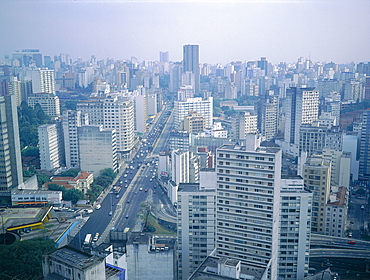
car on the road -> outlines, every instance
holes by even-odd
[[[110,216],[112,216],[112,211],[111,211],[107,214]]]
[[[125,217],[127,220],[129,216],[127,215]]]
[[[356,244],[356,242],[352,240],[347,242],[349,243],[347,244]]]
[[[116,197],[118,200],[120,196],[117,194]]]
[[[156,191],[154,189],[153,194],[156,194]]]
[[[142,191],[143,189],[144,188],[139,188],[139,191]]]
[[[99,237],[99,233],[96,233],[93,239],[94,243],[95,242],[97,241]]]
[[[127,203],[130,203],[130,200],[127,200]]]
[[[148,192],[148,189],[145,189],[145,192]]]
[[[95,208],[97,210],[99,210],[101,207],[100,203],[99,205],[98,203]]]

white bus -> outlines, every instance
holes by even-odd
[[[86,234],[85,239],[83,244],[83,248],[89,248],[92,238],[92,236],[89,232],[89,234]]]

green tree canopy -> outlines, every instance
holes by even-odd
[[[80,170],[74,169],[70,169],[66,171],[61,173],[62,174],[57,175],[60,177],[76,177],[78,175],[79,171]]]
[[[22,156],[29,157],[39,157],[39,148],[37,147],[30,146],[28,147],[23,150],[22,151]]]
[[[50,117],[45,114],[41,108],[40,104],[36,104],[34,109],[28,106],[26,102],[23,101],[19,107],[18,112],[18,117],[20,137],[20,141],[22,149],[27,146],[31,146],[36,147],[38,143],[38,126],[49,123]]]
[[[65,187],[55,184],[49,184],[48,187],[49,190],[56,191],[62,191],[62,196],[63,200],[70,201],[72,201],[72,204],[76,204],[78,200],[86,198],[85,197],[83,192],[79,190],[74,188],[70,189],[66,189]]]
[[[11,245],[0,245],[0,271],[5,273],[10,276],[17,277],[13,279],[42,279],[42,255],[49,253],[55,249],[53,241],[47,240],[42,238],[33,239],[22,241],[18,241]]]
[[[50,182],[50,177],[46,175],[37,174],[37,178],[39,187],[42,187],[42,185],[48,182]]]

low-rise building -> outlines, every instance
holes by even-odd
[[[42,186],[46,189],[49,184],[54,184],[62,186],[68,189],[74,188],[79,190],[86,194],[90,187],[93,182],[93,174],[88,172],[82,171],[80,171],[76,177],[53,177],[51,178],[51,182],[46,183]]]
[[[35,190],[20,190],[14,189],[11,194],[11,198],[13,206],[14,205],[16,205],[28,202],[40,202],[45,203],[60,204],[62,200],[62,193],[61,191],[57,191]]]
[[[43,273],[44,279],[61,279],[60,277],[64,277],[62,279],[70,279],[93,280],[100,279],[105,280],[106,278],[104,257],[93,256],[89,254],[82,252],[66,246],[59,249],[51,253],[44,255],[42,261]]]

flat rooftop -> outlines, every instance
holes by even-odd
[[[87,269],[87,268],[102,262],[104,262],[104,258],[103,257],[93,256],[89,254],[76,250],[70,247],[66,246],[59,249],[49,254],[48,254],[50,258],[53,258],[57,260],[67,264],[73,267],[76,267],[80,269]]]
[[[218,269],[219,265],[223,265],[235,267],[238,265],[239,261],[235,259],[231,258],[222,257],[222,258],[214,256],[208,256],[205,260],[189,278],[189,280],[220,280],[225,279],[229,280],[240,279],[247,279],[260,280],[265,272],[265,268],[257,267],[256,266],[242,263],[241,265],[240,278],[234,278],[230,276],[226,275],[221,275]]]
[[[150,233],[132,232],[127,242],[127,245],[134,244],[151,245],[157,248],[158,247],[168,247],[169,250],[173,250],[175,247],[176,237],[168,235],[157,235]]]
[[[7,228],[12,227],[38,222],[45,216],[49,209],[47,208],[11,208],[7,209],[2,209],[5,210],[1,212],[2,216],[2,218],[0,221],[2,227],[2,222],[4,222],[4,227]]]

